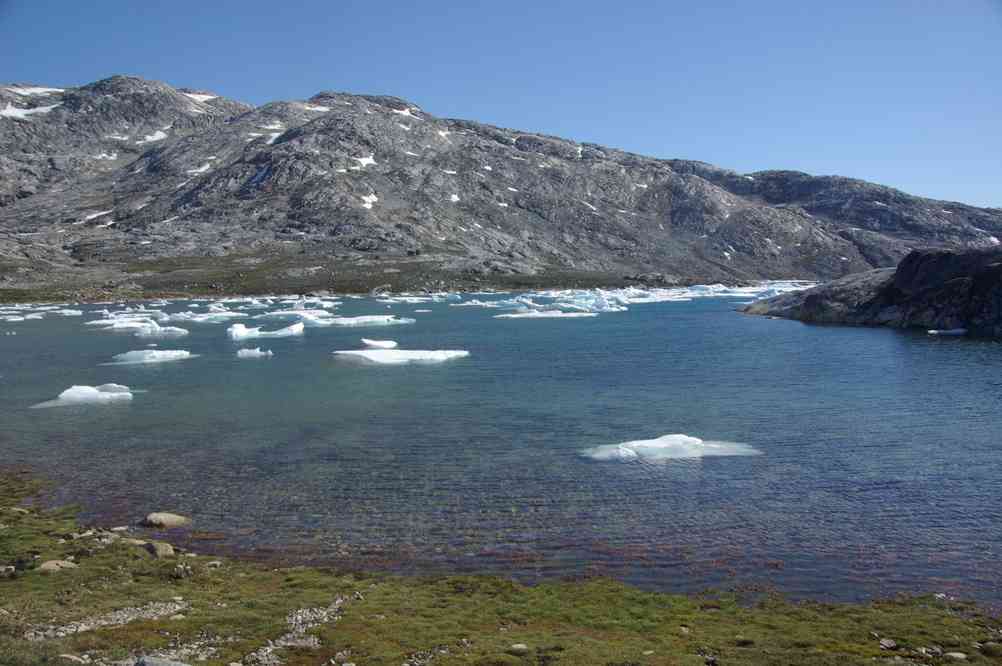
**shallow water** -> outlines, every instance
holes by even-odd
[[[116,354],[146,348],[147,340],[83,325],[100,306],[85,306],[86,316],[0,323],[0,453],[7,462],[32,464],[62,484],[53,501],[82,503],[87,518],[130,523],[152,510],[191,514],[199,531],[222,533],[223,541],[197,542],[194,549],[260,547],[289,557],[411,572],[499,572],[527,580],[597,574],[611,575],[649,588],[680,590],[765,584],[794,595],[854,599],[900,592],[943,592],[1002,602],[1002,464],[1002,346],[996,343],[884,330],[812,326],[735,314],[736,297],[630,305],[628,311],[574,319],[495,319],[498,309],[450,307],[448,302],[385,305],[369,299],[343,301],[339,315],[397,314],[418,319],[413,325],[374,328],[307,328],[304,336],[234,342],[225,333],[228,324],[170,323],[191,330],[189,337],[156,341],[161,349],[186,349],[199,356],[173,363],[106,366]],[[670,433],[748,445],[762,454],[653,461],[588,459],[581,450]],[[374,366],[338,361],[330,351],[362,348],[360,337],[397,340],[402,349],[467,349],[471,356],[435,365]],[[29,410],[74,384],[97,385],[112,382],[138,389],[131,401]],[[273,349],[272,358],[237,359],[237,348]],[[290,321],[249,319],[243,323],[274,331]],[[190,309],[178,301],[167,312]]]

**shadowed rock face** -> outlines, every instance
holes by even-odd
[[[0,287],[44,283],[101,269],[102,279],[113,277],[122,264],[171,258],[273,253],[303,255],[304,267],[318,263],[312,257],[336,257],[340,263],[395,260],[420,262],[446,274],[484,276],[562,272],[671,276],[686,281],[720,281],[796,277],[828,279],[898,262],[914,247],[992,247],[1002,238],[1002,211],[924,199],[862,181],[781,171],[740,174],[696,161],[654,159],[601,146],[430,115],[409,102],[393,97],[321,92],[307,101],[271,102],[256,108],[207,93],[118,75],[83,87],[52,90],[26,84],[0,85]]]
[[[810,322],[948,330],[965,329],[973,336],[1002,337],[1002,249],[984,250],[924,250],[911,252],[895,269],[880,269],[846,277],[804,292],[786,294],[746,306],[743,310],[750,314],[778,316]]]

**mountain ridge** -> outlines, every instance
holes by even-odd
[[[0,84],[0,288],[35,289],[64,283],[137,285],[142,290],[215,280],[221,289],[239,291],[256,287],[219,267],[238,258],[258,273],[272,289],[288,278],[297,289],[335,288],[387,281],[401,289],[435,282],[459,287],[526,279],[557,283],[574,274],[603,284],[630,276],[665,283],[793,278],[829,279],[896,263],[917,247],[971,248],[996,246],[1002,236],[1002,211],[924,198],[856,179],[773,169],[745,174],[693,160],[652,158],[600,145],[458,119],[437,118],[402,98],[324,90],[305,100],[275,101],[255,107],[204,91],[126,76],[116,76],[75,88],[56,89],[34,84]],[[320,265],[319,278],[289,277]],[[181,259],[189,271],[169,278]]]

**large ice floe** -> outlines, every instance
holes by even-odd
[[[56,399],[43,402],[32,406],[32,408],[44,408],[75,405],[106,404],[132,400],[133,395],[129,387],[119,384],[110,383],[97,386],[75,385],[61,392]]]
[[[603,445],[582,450],[580,455],[598,461],[634,461],[657,462],[675,459],[689,459],[716,456],[743,456],[758,455],[762,452],[746,444],[725,441],[705,440],[682,434],[668,434],[655,439],[630,441],[617,444]]]
[[[356,361],[364,364],[387,365],[422,364],[429,364],[440,363],[469,356],[469,352],[465,350],[411,350],[389,349],[366,349],[362,350],[334,351],[334,355],[345,360]]]
[[[364,316],[342,317],[330,317],[323,325],[346,327],[367,327],[382,326],[405,325],[413,324],[417,321],[413,318],[399,317],[392,315],[362,315]]]
[[[169,350],[148,349],[127,352],[115,355],[110,363],[104,365],[116,365],[149,364],[171,362],[195,358],[197,355],[185,350]]]
[[[230,326],[227,330],[228,337],[233,340],[240,340],[260,338],[279,338],[300,336],[304,335],[304,324],[300,321],[287,327],[272,331],[264,331],[259,328],[249,328],[243,324],[237,323]]]
[[[237,358],[244,359],[249,359],[268,358],[273,356],[273,352],[270,350],[262,350],[259,348],[248,349],[241,349],[236,352]]]

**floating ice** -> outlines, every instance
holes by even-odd
[[[624,461],[639,460],[649,462],[656,462],[674,459],[687,459],[714,456],[743,456],[758,455],[762,452],[748,445],[734,442],[705,440],[682,434],[668,434],[655,439],[630,441],[611,445],[603,445],[582,450],[581,455],[592,460],[605,461]]]
[[[965,328],[956,328],[954,329],[931,329],[926,332],[930,335],[941,336],[963,336],[967,334],[968,330]]]
[[[75,385],[63,391],[56,399],[36,404],[31,408],[43,408],[82,404],[105,404],[130,400],[134,397],[129,386],[110,383],[97,386]]]
[[[388,340],[377,340],[361,338],[361,342],[368,347],[382,349],[391,349],[395,348],[399,345],[396,341]]]
[[[104,365],[152,364],[177,361],[197,357],[186,350],[169,350],[147,349],[127,352],[113,356],[113,362]]]
[[[348,327],[385,326],[413,324],[417,321],[411,318],[399,317],[392,315],[364,315],[366,316],[344,317],[332,317],[326,320],[326,325]]]
[[[517,319],[524,318],[528,319],[541,318],[585,318],[598,316],[598,313],[592,312],[566,312],[559,310],[532,310],[527,311],[496,315],[493,318],[512,319]]]
[[[273,352],[270,350],[262,350],[258,347],[253,349],[241,349],[236,352],[236,357],[243,359],[249,359],[264,358],[273,356]]]
[[[287,327],[273,331],[263,331],[259,328],[249,328],[242,324],[238,323],[234,324],[227,329],[227,335],[233,340],[239,340],[257,338],[277,338],[301,336],[304,334],[304,325],[301,321]]]
[[[410,350],[388,349],[370,349],[364,350],[334,351],[335,355],[369,364],[390,365],[442,363],[451,360],[469,356],[469,352],[464,350]]]

